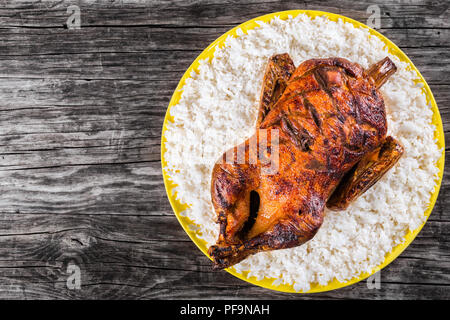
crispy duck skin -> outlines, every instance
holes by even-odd
[[[295,247],[313,238],[323,222],[325,206],[337,210],[344,209],[356,198],[369,188],[398,161],[403,152],[401,144],[391,137],[386,137],[387,123],[384,102],[381,94],[378,90],[396,70],[394,63],[387,57],[366,70],[359,65],[342,58],[314,59],[305,61],[296,68],[288,54],[280,54],[270,58],[263,80],[260,108],[254,135],[240,145],[225,153],[213,168],[211,186],[212,203],[216,212],[220,228],[217,243],[209,248],[209,254],[213,260],[215,269],[227,268],[258,252]],[[264,173],[264,169],[273,164],[262,160],[261,154],[274,158],[277,171],[270,174]],[[245,162],[238,155],[237,150],[245,150]],[[266,144],[260,144],[265,137],[262,132],[267,135]],[[276,135],[278,139],[271,139]]]

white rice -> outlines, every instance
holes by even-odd
[[[338,212],[327,211],[322,227],[313,239],[300,247],[255,254],[234,267],[239,272],[250,270],[248,276],[275,278],[274,285],[291,284],[298,291],[308,291],[312,283],[327,284],[335,278],[341,282],[348,281],[363,272],[369,272],[384,261],[386,254],[402,241],[407,231],[417,229],[425,220],[424,213],[436,184],[439,171],[435,164],[442,154],[433,138],[435,126],[431,124],[432,112],[420,87],[412,82],[419,77],[415,72],[409,70],[408,65],[389,53],[380,39],[370,35],[367,29],[355,28],[352,24],[341,21],[334,22],[322,17],[311,19],[304,14],[287,20],[274,19],[269,23],[260,23],[260,27],[234,38],[229,36],[223,49],[217,49],[212,61],[202,61],[197,73],[193,73],[184,86],[182,97],[178,105],[173,106],[170,113],[174,118],[174,123],[168,123],[165,135],[167,151],[164,155],[168,165],[165,169],[176,186],[177,199],[191,207],[182,213],[196,223],[200,236],[210,245],[215,243],[218,233],[218,227],[210,196],[211,169],[214,163],[226,150],[254,133],[263,73],[269,57],[274,54],[288,52],[297,67],[302,61],[313,58],[342,57],[358,63],[366,68],[388,55],[399,69],[381,89],[388,112],[389,134],[402,141],[406,152],[397,165],[392,169],[375,185],[346,210]]]

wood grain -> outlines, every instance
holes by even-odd
[[[370,4],[379,4],[382,14],[380,31],[405,51],[430,84],[440,110],[447,139],[450,133],[450,21],[447,1],[248,1],[190,0],[154,1],[4,1],[0,11],[0,265],[0,299],[211,299],[316,299],[421,299],[450,298],[450,175],[446,170],[439,198],[429,220],[416,239],[403,254],[381,272],[381,290],[369,290],[365,281],[336,291],[316,294],[300,295],[274,292],[251,285],[223,272],[211,272],[209,261],[194,245],[178,224],[165,194],[160,165],[160,143],[162,123],[170,97],[183,73],[195,58],[207,45],[232,27],[258,15],[289,9],[314,9],[342,14],[365,23],[369,15],[366,10]],[[81,8],[81,30],[67,29],[67,7],[73,3]],[[67,266],[73,262],[81,268],[81,289],[69,290]]]

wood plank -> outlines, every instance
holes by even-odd
[[[159,162],[139,162],[135,163],[122,163],[95,165],[96,164],[46,167],[32,170],[15,170],[1,173],[0,188],[2,195],[1,212],[12,215],[13,222],[19,218],[16,213],[27,214],[46,213],[58,215],[68,214],[89,215],[108,215],[112,214],[129,215],[173,215],[166,196]]]
[[[261,15],[279,11],[297,9],[321,10],[341,14],[365,23],[371,14],[367,12],[367,8],[371,5],[377,4],[381,10],[381,24],[383,28],[412,28],[423,27],[450,28],[447,0],[440,0],[388,2],[382,0],[370,1],[358,1],[344,0],[339,2],[330,0],[299,3],[293,0],[280,2],[269,0],[254,0],[242,2],[237,0],[224,2],[219,0],[198,1],[188,0],[143,2],[138,0],[130,1],[105,2],[100,0],[81,3],[77,1],[47,1],[43,3],[35,0],[17,2],[9,0],[0,10],[0,25],[7,27],[62,28],[68,19],[67,8],[71,4],[80,6],[82,27],[135,25],[197,26],[207,27],[221,25],[229,26],[238,24]]]
[[[82,28],[78,30],[42,29],[5,28],[0,30],[0,35],[4,44],[0,49],[0,56],[11,56],[32,55],[39,56],[51,54],[82,54],[116,52],[134,53],[138,52],[180,50],[188,51],[203,50],[207,45],[226,32],[232,27],[218,27],[209,27],[211,28],[189,27],[172,28],[166,27],[110,27]],[[428,28],[426,29],[381,29],[380,32],[390,39],[400,47],[450,47],[450,29]],[[120,40],[120,51],[116,46]],[[172,42],[166,41],[169,36]],[[62,44],[56,47],[54,43]]]
[[[128,80],[178,81],[189,66],[200,52],[167,51],[157,51],[144,53],[106,53],[71,55],[47,55],[34,57],[33,63],[27,56],[0,58],[0,78],[51,79],[98,80],[96,79]],[[429,84],[450,84],[450,76],[447,70],[450,63],[450,54],[447,48],[420,47],[422,48],[404,48],[405,52],[423,75]],[[430,61],[430,55],[440,57]]]

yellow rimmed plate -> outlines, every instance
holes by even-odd
[[[417,82],[423,84],[423,92],[426,96],[427,103],[431,105],[433,113],[432,122],[436,127],[435,138],[438,147],[442,150],[442,154],[436,165],[439,169],[439,179],[436,187],[430,198],[428,207],[424,214],[428,220],[438,196],[444,170],[445,152],[444,132],[440,115],[436,102],[428,85],[418,70],[406,55],[395,44],[378,32],[355,20],[336,14],[321,11],[307,10],[291,10],[269,14],[252,19],[232,29],[221,36],[212,43],[198,56],[185,73],[179,83],[171,99],[165,116],[162,133],[161,148],[161,159],[163,171],[163,177],[168,198],[175,214],[182,227],[192,240],[205,255],[209,257],[207,253],[208,248],[206,242],[198,237],[198,234],[188,226],[196,224],[188,218],[179,214],[189,206],[179,202],[173,194],[174,185],[170,180],[164,169],[167,164],[164,157],[166,151],[164,135],[168,121],[174,121],[170,114],[170,108],[181,100],[182,88],[192,72],[198,70],[200,60],[213,58],[216,47],[223,47],[228,36],[238,37],[237,30],[241,29],[244,33],[259,26],[256,21],[268,22],[275,17],[285,20],[291,16],[295,17],[300,14],[305,14],[312,18],[319,16],[325,17],[332,21],[342,20],[352,24],[358,28],[366,28],[372,36],[376,36],[384,42],[390,53],[398,57],[401,61],[406,62],[413,71],[417,72],[418,78]],[[328,291],[344,287],[365,279],[385,267],[401,254],[415,238],[426,222],[426,220],[419,228],[406,234],[402,243],[393,248],[391,252],[386,254],[384,262],[373,269],[371,273],[362,273],[358,276],[346,282],[340,282],[335,279],[326,285],[312,284],[308,293]],[[273,285],[274,278],[266,278],[259,280],[254,277],[247,278],[248,272],[238,273],[232,267],[225,270],[240,279],[259,286],[277,291],[299,293],[290,285],[281,284],[277,286]]]

